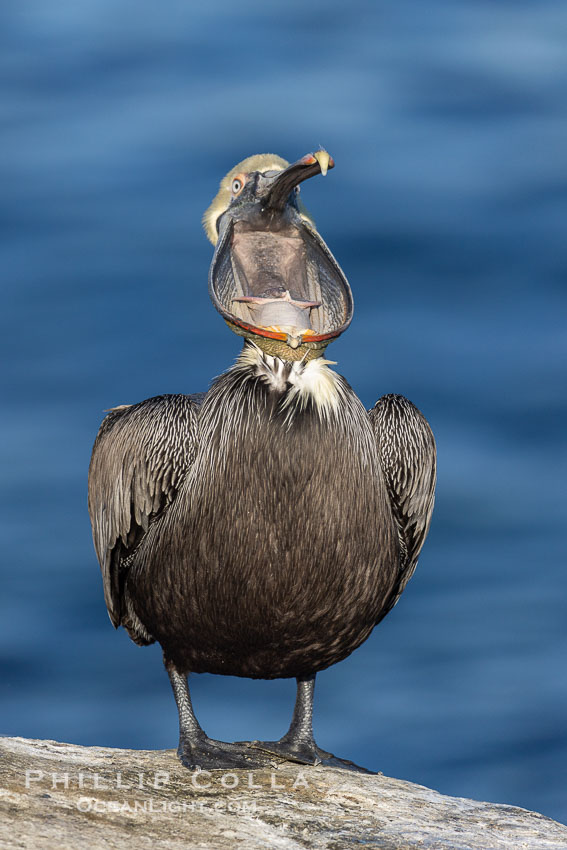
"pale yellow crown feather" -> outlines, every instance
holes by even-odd
[[[234,179],[237,175],[253,172],[281,171],[288,167],[289,163],[277,155],[268,153],[249,156],[230,169],[220,183],[219,191],[212,202],[203,215],[203,224],[207,237],[214,246],[219,238],[216,226],[217,219],[224,213],[230,204],[232,197],[231,186]],[[299,205],[302,217],[314,226],[313,220],[300,202]]]

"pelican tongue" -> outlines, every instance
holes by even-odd
[[[265,294],[256,296],[252,295],[237,297],[232,300],[234,301],[261,304],[283,301],[301,309],[305,309],[322,306],[320,301],[311,301],[292,298],[290,291],[279,288],[278,289],[266,290]]]
[[[262,327],[287,325],[302,329],[311,329],[309,309],[320,306],[321,302],[304,300],[292,298],[289,290],[278,289],[276,290],[267,290],[265,295],[251,295],[236,297],[233,301],[247,303],[250,307],[254,323]]]

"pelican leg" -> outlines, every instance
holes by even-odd
[[[312,724],[314,690],[315,684],[315,674],[310,676],[297,678],[297,696],[292,719],[288,732],[278,741],[252,741],[250,746],[279,756],[289,760],[311,765],[323,763],[327,764],[340,762],[329,753],[319,748],[314,740]]]
[[[248,748],[241,744],[233,744],[210,739],[199,724],[194,712],[188,686],[187,676],[179,673],[173,665],[167,662],[165,664],[173,690],[179,714],[179,743],[177,753],[182,764],[189,769],[228,769],[241,768],[250,769],[263,766],[266,759],[255,758]]]

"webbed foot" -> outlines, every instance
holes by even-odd
[[[286,740],[285,736],[278,741],[254,741],[248,742],[247,746],[252,749],[256,749],[262,752],[285,760],[302,764],[315,766],[320,765],[345,769],[355,772],[370,774],[375,773],[348,760],[339,758],[333,754],[323,750],[313,741]]]
[[[266,757],[262,757],[259,753],[255,754],[243,744],[233,744],[212,739],[204,735],[198,737],[192,736],[190,740],[186,738],[180,740],[177,752],[179,759],[184,767],[193,770],[197,769],[206,770],[248,769],[249,770],[263,767],[266,763]]]
[[[318,747],[314,742],[303,742],[288,740],[285,737],[277,741],[251,741],[246,744],[250,749],[256,749],[265,753],[279,757],[279,758],[304,764],[313,765],[324,763],[329,759],[334,758],[333,754],[327,752]]]

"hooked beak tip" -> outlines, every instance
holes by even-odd
[[[322,176],[326,175],[328,170],[334,168],[335,163],[333,159],[327,151],[323,149],[321,149],[313,153],[307,155],[300,160],[300,162],[306,165],[312,165],[318,162]]]
[[[327,151],[323,150],[319,150],[313,154],[314,158],[319,164],[322,175],[325,176],[329,168],[334,168],[334,162],[332,158]]]

